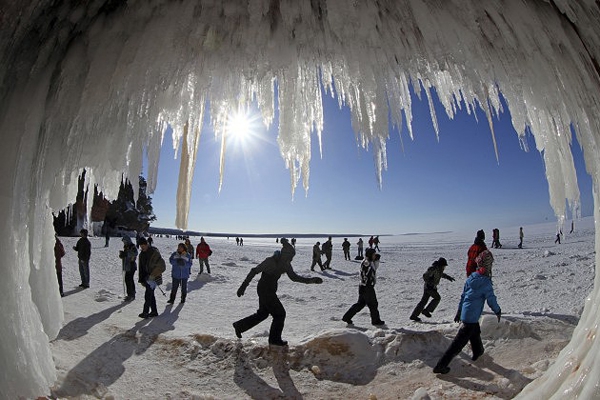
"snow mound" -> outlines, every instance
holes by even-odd
[[[481,330],[483,339],[494,340],[503,339],[507,340],[512,339],[519,339],[530,338],[539,339],[539,336],[534,331],[530,324],[526,321],[520,320],[510,321],[506,319],[502,319],[498,323],[496,315],[484,315],[481,321]]]

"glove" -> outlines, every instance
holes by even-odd
[[[454,322],[459,323],[461,322],[460,316],[461,318],[461,314],[460,309],[455,316],[454,318]]]
[[[311,283],[317,284],[321,284],[323,283],[323,279],[320,277],[315,277],[311,278]]]
[[[455,280],[455,278],[454,278],[450,276],[449,275],[448,279],[450,282],[454,282]]]
[[[499,324],[501,317],[501,311],[502,310],[498,311],[498,313],[496,313],[497,319]]]
[[[243,296],[245,292],[245,288],[244,286],[240,286],[237,291],[237,295],[238,297],[242,297]]]

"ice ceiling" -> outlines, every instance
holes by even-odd
[[[567,202],[575,211],[580,197],[570,148],[573,128],[583,148],[587,169],[593,178],[596,215],[600,159],[600,5],[594,0],[523,0],[519,1],[447,0],[195,0],[91,0],[86,2],[45,0],[4,0],[0,5],[0,184],[4,189],[0,195],[0,258],[2,306],[0,313],[0,353],[4,362],[0,378],[0,398],[46,394],[56,375],[47,339],[55,337],[62,323],[62,308],[56,287],[52,259],[53,231],[50,211],[62,208],[75,198],[78,175],[83,167],[108,196],[116,196],[121,174],[136,176],[141,170],[144,150],[150,159],[149,190],[155,187],[159,152],[166,124],[173,126],[175,146],[184,149],[179,180],[177,225],[186,228],[189,205],[189,190],[206,102],[210,101],[212,121],[225,150],[225,123],[230,111],[256,100],[267,125],[279,110],[278,144],[291,176],[292,192],[300,182],[308,190],[312,131],[320,141],[323,119],[322,95],[331,95],[350,108],[358,145],[371,148],[380,175],[386,164],[389,125],[406,121],[410,130],[401,134],[412,140],[410,88],[431,102],[434,90],[451,118],[459,109],[483,109],[493,131],[492,116],[503,111],[499,96],[504,96],[519,135],[532,134],[545,162],[551,202],[559,221],[565,216]],[[600,361],[597,335],[600,289],[598,277],[573,338],[546,374],[526,387],[521,396],[530,398],[571,397],[592,398],[600,396]],[[435,110],[430,106],[432,121],[437,128]]]

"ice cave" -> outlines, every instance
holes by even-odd
[[[56,376],[48,341],[56,336],[62,321],[62,308],[51,266],[40,261],[51,258],[53,230],[51,211],[64,208],[76,195],[78,174],[85,168],[92,182],[114,199],[121,174],[134,177],[141,171],[144,154],[150,159],[149,190],[155,187],[159,151],[167,124],[172,127],[176,145],[185,148],[187,161],[180,172],[177,225],[186,228],[189,196],[197,145],[207,102],[218,137],[224,141],[224,120],[231,110],[256,102],[267,125],[279,110],[278,143],[290,174],[292,193],[299,183],[308,191],[311,154],[311,134],[321,138],[323,113],[322,96],[332,96],[350,108],[358,145],[371,148],[380,173],[394,152],[385,149],[391,124],[400,126],[404,118],[409,128],[403,135],[412,140],[411,90],[431,101],[435,93],[451,118],[460,108],[469,112],[481,107],[493,131],[493,116],[503,112],[502,96],[511,113],[513,126],[520,135],[531,134],[545,164],[550,200],[559,224],[571,207],[576,210],[579,195],[571,150],[573,134],[583,148],[587,171],[593,177],[596,227],[599,232],[600,134],[600,3],[596,0],[531,0],[509,1],[477,0],[258,0],[236,1],[194,0],[92,0],[84,2],[40,0],[4,0],[0,5],[0,134],[3,142],[0,151],[0,225],[1,294],[0,353],[4,362],[0,378],[0,398],[33,397],[47,393]],[[529,384],[521,394],[521,398],[600,398],[600,341],[596,333],[600,310],[600,281],[596,275],[595,286],[571,340],[545,375]],[[600,261],[600,236],[596,235],[596,264]],[[431,107],[431,119],[436,127],[436,116]]]

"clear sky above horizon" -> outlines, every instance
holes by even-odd
[[[322,136],[323,158],[320,157],[317,134],[313,134],[309,192],[305,194],[301,181],[292,199],[289,172],[286,168],[277,144],[277,119],[268,131],[261,121],[254,124],[253,135],[245,140],[228,142],[222,191],[218,191],[220,144],[206,118],[201,138],[192,191],[188,230],[219,233],[316,233],[396,234],[416,232],[463,231],[523,225],[556,220],[550,204],[542,157],[537,150],[532,136],[527,136],[529,153],[522,150],[507,109],[494,122],[499,158],[497,162],[487,120],[482,110],[477,110],[477,120],[463,109],[450,121],[439,101],[434,101],[439,125],[439,142],[436,137],[427,102],[413,95],[413,124],[414,140],[410,139],[406,125],[401,128],[402,143],[397,129],[391,129],[388,144],[388,170],[383,172],[383,189],[378,188],[373,153],[357,146],[348,108],[339,109],[337,101],[327,94],[324,98],[324,130]],[[161,154],[157,188],[152,196],[156,220],[152,226],[170,228],[175,226],[176,197],[179,155],[175,161],[170,133],[165,136]],[[580,146],[574,141],[573,149],[581,194],[582,216],[592,215],[591,179],[585,170]]]

